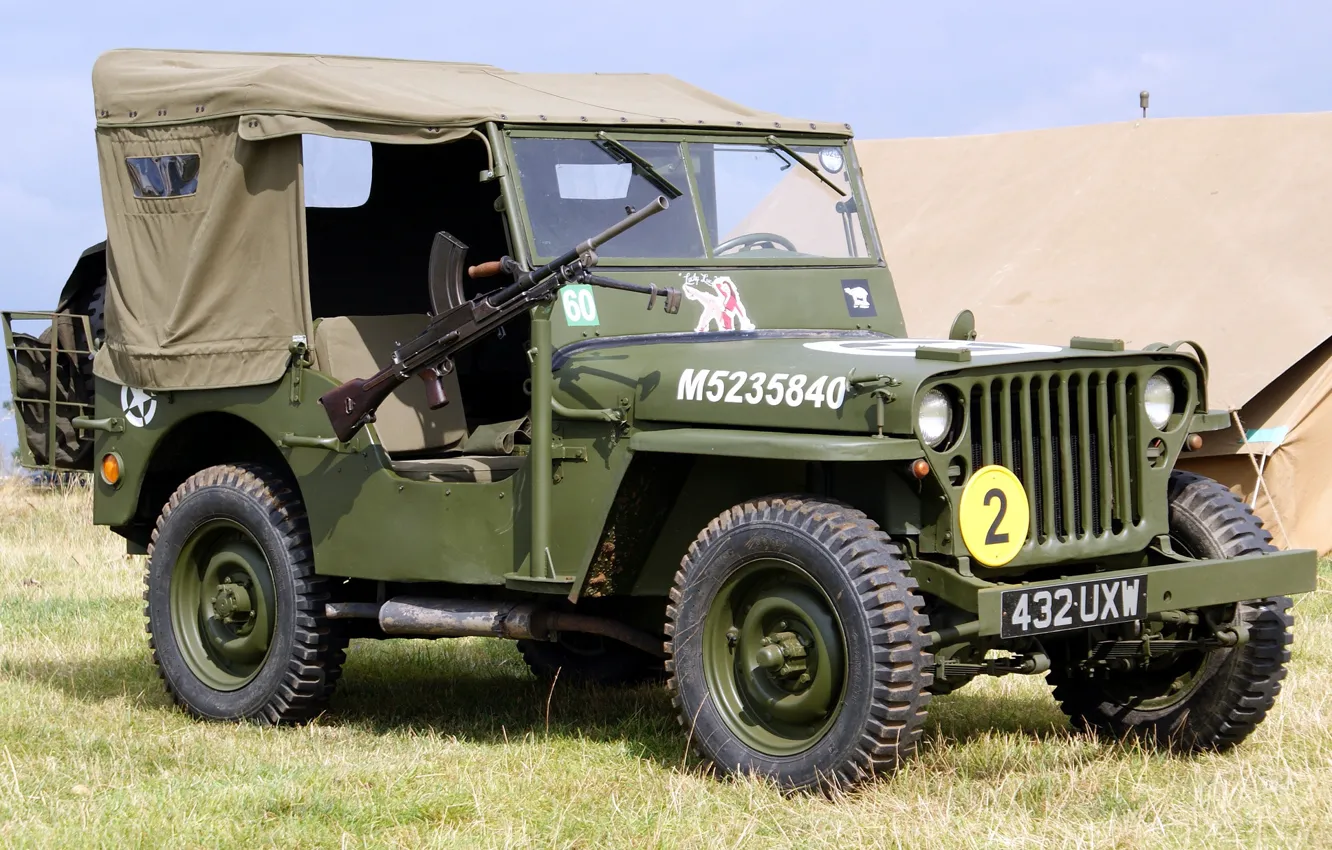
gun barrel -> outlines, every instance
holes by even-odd
[[[523,291],[602,244],[668,207],[667,198],[659,195],[656,199],[601,233],[590,238],[564,254],[554,259],[543,266],[521,275],[511,284],[486,296],[487,300],[493,305],[503,304]]]
[[[647,218],[668,208],[669,203],[665,196],[660,195],[651,202],[610,227],[601,233],[587,240],[575,249],[575,255],[580,255],[590,250],[594,250],[601,245],[640,223]]]

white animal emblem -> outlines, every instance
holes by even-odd
[[[754,330],[756,326],[749,318],[740,297],[738,287],[728,276],[712,278],[706,275],[686,275],[682,292],[687,298],[702,304],[702,313],[695,328],[696,333],[714,329],[719,331]],[[707,285],[711,291],[700,288],[700,283]]]
[[[122,408],[129,423],[137,427],[143,427],[150,423],[155,414],[157,402],[154,394],[149,391],[126,386],[122,387],[121,398]]]
[[[869,294],[868,290],[862,287],[850,287],[844,288],[844,292],[849,295],[852,299],[854,309],[870,309]]]

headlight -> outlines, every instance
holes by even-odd
[[[948,435],[952,421],[952,406],[947,395],[939,389],[932,389],[923,396],[919,407],[917,423],[919,433],[926,444],[936,448]]]
[[[1144,406],[1147,417],[1153,426],[1159,430],[1164,430],[1175,407],[1175,393],[1170,381],[1163,375],[1159,373],[1149,378],[1145,385],[1144,396]]]

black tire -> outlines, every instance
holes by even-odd
[[[520,640],[516,642],[524,661],[535,676],[546,681],[552,681],[558,673],[560,681],[610,686],[622,686],[661,681],[665,677],[664,662],[631,646],[599,635],[578,633],[560,634],[558,641]]]
[[[847,506],[810,498],[781,496],[752,501],[730,508],[709,523],[690,547],[677,574],[667,613],[668,684],[680,721],[698,752],[724,774],[759,774],[789,788],[851,784],[893,769],[914,754],[925,718],[930,682],[924,604],[898,547],[863,513]],[[743,629],[770,601],[796,597],[797,591],[824,606],[840,631],[844,664],[811,669],[816,684],[826,672],[841,669],[840,694],[823,727],[806,737],[792,736],[788,748],[779,726],[758,720],[751,731],[733,725],[758,703],[746,702],[737,715],[733,693],[763,684],[759,668],[738,660],[750,658],[743,637],[733,625],[719,644],[716,630],[730,622],[723,609],[743,618]],[[764,585],[764,572],[756,573],[757,590],[740,592],[743,580],[769,563],[810,586],[785,591],[780,583]],[[724,683],[715,694],[711,688],[706,658],[712,658],[713,681]],[[780,613],[779,635],[788,629],[788,615]],[[745,592],[756,595],[759,603],[744,607]],[[726,674],[749,684],[726,685]],[[765,738],[753,746],[755,734]]]
[[[303,503],[280,476],[260,465],[241,464],[209,467],[190,477],[172,494],[157,522],[149,549],[145,613],[154,661],[172,701],[199,718],[219,720],[250,720],[266,724],[305,722],[322,712],[333,691],[345,658],[346,637],[324,615],[330,597],[328,580],[314,575],[312,547]],[[266,563],[272,582],[268,592],[250,587],[256,597],[272,601],[267,644],[243,685],[218,687],[197,673],[213,663],[220,678],[234,675],[208,656],[209,640],[197,638],[220,622],[215,598],[209,601],[208,617],[178,602],[200,569],[193,554],[213,546],[222,553],[242,544],[260,570]],[[205,543],[205,535],[218,535],[219,544]],[[179,618],[173,623],[173,600]]]
[[[79,410],[75,403],[93,400],[78,397],[79,384],[70,374],[75,362],[68,353],[58,353],[53,364],[50,355],[50,346],[54,328],[48,327],[37,337],[17,332],[12,333],[13,343],[10,358],[15,381],[16,399],[13,406],[17,424],[26,440],[34,464],[40,466],[50,465],[63,470],[92,470],[92,431],[82,432],[72,426],[71,419]],[[54,445],[48,445],[51,434],[49,416],[55,412]],[[56,403],[54,410],[48,403],[54,378]]]
[[[105,305],[107,293],[107,278],[104,271],[95,284],[74,296],[66,308],[70,313],[88,316],[88,328],[92,338],[85,338],[83,323],[78,321],[71,322],[75,344],[79,349],[96,351],[105,339]],[[95,398],[95,379],[93,373],[93,356],[88,356],[80,359],[75,393],[80,401],[91,404]]]
[[[1072,665],[1050,671],[1055,696],[1076,727],[1119,738],[1134,737],[1182,752],[1222,751],[1241,743],[1263,720],[1279,694],[1290,656],[1293,620],[1289,597],[1275,597],[1236,604],[1228,622],[1247,627],[1249,638],[1243,646],[1193,654],[1192,668],[1185,659],[1182,674],[1190,677],[1188,686],[1172,701],[1142,709],[1143,703],[1122,695],[1136,690],[1149,693],[1160,685],[1146,678],[1150,673],[1112,673],[1108,681],[1093,681]],[[1270,536],[1246,504],[1219,483],[1196,474],[1176,470],[1171,477],[1168,490],[1171,541],[1178,552],[1200,558],[1231,558],[1274,551]]]

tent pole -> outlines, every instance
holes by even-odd
[[[1265,466],[1269,453],[1265,451],[1261,465],[1250,452],[1244,452],[1249,458],[1257,477],[1254,491],[1250,501],[1250,508],[1256,507],[1256,500],[1259,488],[1267,495],[1272,514],[1282,535],[1286,548],[1290,548],[1291,542],[1273,495],[1268,487],[1264,476]],[[1232,415],[1235,424],[1241,436],[1247,441],[1247,432],[1240,417],[1239,412],[1235,410]]]

